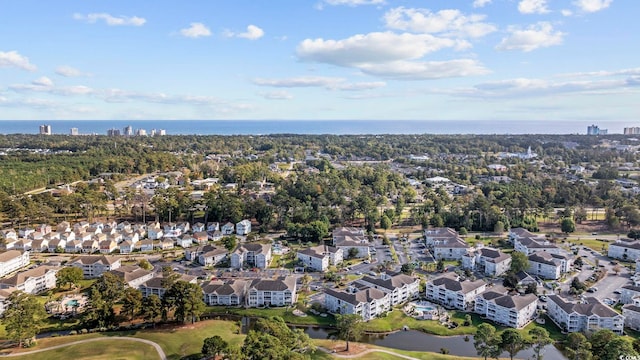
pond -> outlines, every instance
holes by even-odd
[[[449,350],[449,354],[453,355],[471,357],[477,357],[477,353],[473,345],[473,336],[468,336],[469,341],[465,341],[465,336],[455,336],[441,337],[414,330],[407,330],[384,335],[368,334],[360,341],[385,347],[411,351],[419,351],[440,353],[440,348],[445,348]],[[322,339],[332,338],[332,330],[323,328],[312,327],[304,330],[311,338]],[[560,351],[552,345],[548,345],[544,350],[544,360],[567,360]],[[533,351],[530,349],[516,354],[516,358],[523,359],[529,359],[533,357]],[[510,358],[506,352],[501,354],[501,358]]]

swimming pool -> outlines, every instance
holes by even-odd
[[[420,312],[430,312],[435,310],[435,308],[430,306],[427,306],[417,305],[413,308],[417,311]]]
[[[71,299],[73,300],[69,300],[66,304],[66,306],[71,307],[79,307],[79,301],[76,299]]]

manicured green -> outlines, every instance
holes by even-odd
[[[253,317],[266,317],[275,316],[282,317],[287,323],[296,325],[331,325],[335,324],[335,318],[329,314],[325,317],[318,316],[307,312],[307,317],[300,317],[293,314],[291,309],[283,308],[275,308],[263,309],[251,308],[221,307],[208,307],[204,313],[214,317],[216,314],[230,314]]]
[[[24,360],[57,360],[80,359],[103,360],[110,360],[114,359],[123,360],[148,360],[159,359],[158,353],[154,347],[150,345],[132,341],[116,340],[104,340],[102,341],[79,344],[34,354],[14,357],[11,359]]]

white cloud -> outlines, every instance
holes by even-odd
[[[300,43],[297,49],[297,56],[304,61],[317,62],[358,69],[367,74],[402,80],[420,80],[485,74],[490,72],[476,61],[467,59],[459,59],[447,61],[419,61],[427,54],[446,48],[452,48],[457,49],[465,47],[468,43],[464,41],[445,38],[439,38],[429,34],[412,34],[408,33],[398,34],[390,32],[377,32],[364,35],[357,35],[341,40],[307,39]]]
[[[364,64],[359,68],[364,72],[368,74],[400,80],[424,80],[468,76],[483,75],[491,72],[475,60],[469,59],[457,59],[446,61],[426,61],[422,62],[410,61],[398,61],[381,64]]]
[[[597,12],[609,7],[614,0],[577,0],[572,3],[582,11],[590,13]]]
[[[262,92],[258,94],[268,100],[288,100],[293,99],[293,95],[286,91],[271,91],[269,92]]]
[[[87,22],[92,24],[102,20],[109,26],[141,26],[146,23],[146,19],[140,17],[134,16],[113,16],[107,13],[91,13],[86,15],[75,13],[73,16],[74,19]]]
[[[28,58],[20,54],[16,51],[12,51],[4,52],[0,51],[0,68],[5,67],[16,67],[24,70],[31,71],[36,71],[37,69],[36,65],[31,64]]]
[[[450,9],[442,10],[434,13],[427,9],[418,9],[400,7],[389,10],[384,16],[384,18],[387,28],[398,30],[409,31],[420,33],[441,33],[464,37],[478,38],[493,32],[497,29],[495,25],[483,22],[486,16],[482,15],[474,14],[466,16],[458,10]]]
[[[562,15],[566,17],[572,16],[574,12],[569,9],[562,9],[561,12]]]
[[[511,26],[506,30],[510,33],[508,37],[503,38],[500,44],[496,46],[496,49],[501,50],[518,50],[528,52],[540,48],[558,45],[562,43],[565,33],[558,31],[554,31],[553,26],[547,22],[539,22],[536,24],[531,25],[524,29],[515,26]]]
[[[521,0],[518,5],[518,9],[520,13],[527,14],[544,14],[549,12],[549,9],[547,7],[547,0]]]
[[[185,37],[193,38],[206,37],[211,36],[211,32],[209,28],[203,24],[195,22],[196,23],[190,23],[190,27],[186,28],[180,30],[180,34]]]
[[[598,77],[621,76],[640,76],[640,67],[638,68],[634,68],[624,69],[613,71],[607,71],[603,70],[601,71],[581,72],[561,74],[557,75],[559,77]]]
[[[50,87],[54,85],[52,80],[49,78],[44,76],[40,78],[33,81],[32,82],[33,85],[40,86]]]
[[[68,77],[78,77],[89,76],[92,74],[85,73],[77,69],[70,66],[63,65],[56,68],[55,73],[61,76]]]
[[[224,32],[224,36],[228,37],[232,37],[245,38],[251,40],[256,40],[264,36],[264,31],[260,28],[254,25],[249,25],[247,26],[247,30],[246,32],[238,33],[233,32],[229,30],[225,30]]]
[[[345,78],[329,77],[302,76],[304,77],[296,77],[281,79],[270,79],[258,78],[253,80],[253,83],[260,86],[265,86],[291,88],[300,87],[318,87],[330,90],[356,91],[369,90],[386,86],[386,82],[359,82],[353,83],[347,82]]]
[[[473,5],[474,8],[479,8],[483,7],[492,2],[492,0],[474,0]]]
[[[360,64],[387,62],[401,60],[418,59],[427,54],[446,48],[452,48],[460,45],[460,42],[450,39],[436,37],[429,34],[412,34],[408,33],[398,34],[390,32],[375,32],[364,35],[360,34],[341,40],[306,39],[298,45],[296,52],[299,58],[306,61],[318,62],[350,67],[356,67]]]

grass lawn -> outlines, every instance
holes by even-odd
[[[594,239],[582,239],[578,240],[577,238],[572,238],[568,239],[569,243],[582,246],[585,246],[589,248],[598,252],[602,251],[604,246],[604,250],[608,250],[608,245],[610,244],[606,241],[602,241]]]
[[[407,351],[388,348],[367,344],[355,343],[351,343],[351,346],[354,346],[363,351],[370,349],[377,349],[390,351],[399,354],[419,359],[430,360],[451,360],[456,359],[467,360],[476,359],[469,357],[464,357],[427,352]],[[355,355],[354,359],[378,360],[388,360],[403,359],[401,357],[381,352],[372,352],[360,356]],[[325,340],[314,339],[313,341],[316,346],[321,346],[328,349],[336,349],[339,351],[344,349],[345,343],[344,341]],[[321,351],[317,351],[310,357],[315,360],[335,359],[336,358]]]
[[[45,360],[69,359],[112,360],[110,359],[134,360],[159,359],[157,351],[150,345],[131,341],[113,340],[103,340],[103,341],[74,345],[62,348],[29,355],[14,357],[14,359]],[[72,336],[71,339],[77,339]]]
[[[433,320],[418,320],[405,315],[402,311],[397,309],[388,313],[386,317],[377,318],[370,321],[365,324],[365,330],[372,332],[388,332],[400,330],[406,325],[411,329],[423,331],[427,333],[443,336],[474,334],[476,330],[475,325],[481,324],[481,319],[476,314],[471,314],[472,318],[472,326],[459,326],[454,329],[449,329],[438,322]],[[460,312],[455,312],[451,317],[461,325],[464,321],[465,314]]]
[[[326,317],[316,316],[308,313],[306,317],[300,317],[292,314],[291,309],[281,308],[271,308],[267,309],[247,308],[249,309],[232,307],[227,308],[225,307],[208,307],[206,313],[214,317],[216,313],[225,314],[225,313],[237,315],[253,317],[265,317],[278,316],[283,318],[286,323],[297,325],[331,325],[335,324],[335,319],[331,314]]]

